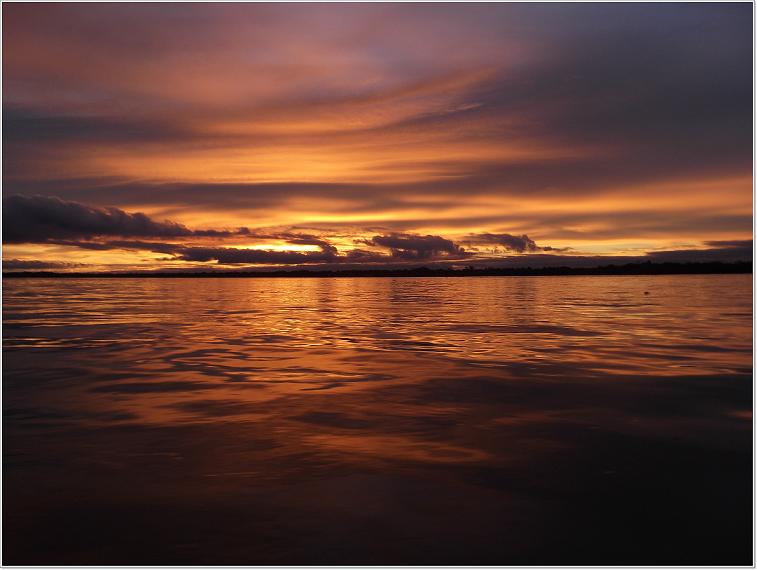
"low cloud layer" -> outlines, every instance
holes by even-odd
[[[244,227],[233,229],[190,229],[184,225],[171,221],[157,221],[142,213],[130,213],[116,207],[100,207],[62,199],[52,196],[14,196],[3,197],[3,243],[44,243],[72,246],[95,250],[120,249],[148,249],[152,251],[168,251],[172,246],[159,242],[112,240],[101,242],[88,240],[117,236],[124,238],[231,238],[280,239],[296,245],[315,245],[326,251],[334,252],[333,246],[316,236],[289,232],[261,232],[255,233]]]
[[[393,233],[395,234],[375,236],[368,240],[363,240],[363,243],[390,249],[392,257],[407,260],[425,260],[443,257],[450,259],[463,259],[469,256],[463,248],[451,241],[440,236]]]
[[[482,233],[469,236],[471,243],[480,244],[488,244],[500,246],[507,250],[521,253],[526,252],[534,252],[543,249],[538,247],[534,241],[526,235],[517,236],[509,234],[500,234]]]
[[[114,207],[96,207],[48,196],[15,196],[3,197],[3,243],[37,243],[55,239],[89,238],[97,236],[181,237],[194,236],[211,236],[216,237],[232,233],[224,231],[199,232],[190,230],[183,225],[171,221],[157,222],[142,213],[129,213]]]
[[[262,230],[251,230],[245,227],[233,230],[213,229],[196,230],[171,221],[159,222],[142,213],[130,213],[114,207],[98,207],[47,196],[10,196],[3,199],[3,242],[9,244],[43,244],[79,248],[93,251],[134,250],[171,255],[169,259],[190,262],[215,262],[219,264],[230,265],[337,263],[346,260],[368,263],[391,260],[404,261],[431,261],[439,259],[462,259],[468,256],[464,249],[453,242],[440,236],[404,234],[379,235],[357,241],[375,247],[374,251],[355,250],[341,256],[336,247],[322,236],[288,231],[273,232]],[[218,246],[217,241],[226,238],[282,241],[293,246],[316,246],[320,251],[276,250],[260,248]],[[188,239],[193,241],[216,242],[214,245],[201,246],[184,243]],[[115,237],[139,239],[111,239]]]
[[[5,262],[5,270],[76,270],[90,265],[63,261],[59,257],[75,251],[109,254],[120,252],[151,254],[151,264],[167,264],[174,269],[209,264],[238,267],[242,266],[373,267],[412,266],[463,263],[478,266],[570,265],[581,266],[603,260],[607,263],[644,259],[656,261],[734,261],[752,259],[752,240],[710,240],[697,247],[649,251],[645,256],[623,257],[582,255],[569,247],[558,248],[539,244],[526,234],[488,233],[467,234],[458,241],[443,236],[405,232],[375,233],[375,228],[306,232],[307,228],[271,229],[242,227],[234,229],[193,229],[173,221],[157,221],[142,213],[132,213],[113,207],[101,207],[44,196],[10,196],[3,199],[3,241],[8,249],[17,246],[54,248],[58,258],[50,260],[12,257]]]

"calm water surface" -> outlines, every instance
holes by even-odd
[[[244,279],[6,280],[3,284],[4,564],[751,564],[752,276]]]

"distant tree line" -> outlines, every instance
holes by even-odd
[[[655,263],[649,261],[618,265],[609,265],[590,267],[487,267],[443,268],[427,267],[380,269],[346,269],[342,270],[298,269],[266,271],[256,270],[227,270],[183,271],[169,272],[161,271],[107,272],[67,272],[33,271],[3,272],[3,278],[151,278],[243,277],[247,278],[262,277],[451,277],[478,276],[557,276],[580,275],[663,275],[686,274],[725,274],[752,273],[753,265],[751,261],[728,262],[692,262],[688,263],[670,262]]]

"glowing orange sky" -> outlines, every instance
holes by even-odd
[[[66,268],[183,267],[224,264],[218,255],[185,248],[261,249],[273,252],[312,252],[317,263],[343,263],[352,249],[375,255],[369,262],[506,260],[514,256],[643,256],[652,251],[718,249],[744,245],[751,237],[752,186],[751,141],[751,5],[723,5],[323,4],[4,4],[3,9],[4,197],[45,196],[50,201],[4,203],[5,223],[21,225],[4,232],[4,259]],[[157,223],[169,220],[194,230],[229,230],[226,235],[170,235],[78,224],[104,207],[145,214]],[[393,249],[375,236],[410,236]],[[429,240],[412,242],[412,237],[439,236],[455,245]],[[144,244],[174,243],[176,251]],[[298,256],[270,263],[299,264]]]

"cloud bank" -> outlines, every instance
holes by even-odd
[[[556,265],[584,265],[588,261],[602,258],[574,255],[555,255],[572,249],[540,246],[526,234],[487,233],[465,235],[465,243],[474,245],[470,250],[444,236],[394,232],[352,239],[351,247],[340,249],[334,242],[340,235],[303,233],[294,229],[274,231],[265,228],[195,229],[170,221],[157,221],[142,213],[130,213],[115,207],[98,207],[47,196],[10,196],[3,199],[3,243],[11,245],[36,244],[76,251],[111,252],[117,251],[142,252],[166,256],[160,259],[188,267],[209,263],[224,266],[313,266],[324,267],[372,265],[383,267],[463,262],[475,265]],[[646,253],[648,259],[663,261],[719,260],[728,261],[751,259],[752,240],[707,241],[702,248],[653,251]],[[12,258],[5,262],[6,270],[56,269],[69,270],[87,266],[76,262]],[[494,251],[478,249],[479,245],[494,246]]]

